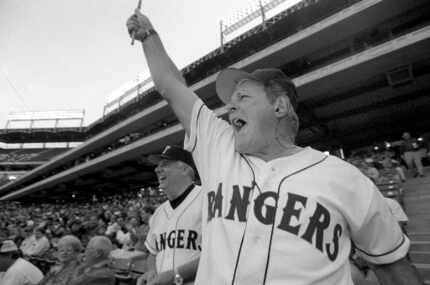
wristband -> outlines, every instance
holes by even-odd
[[[177,285],[182,285],[184,283],[184,279],[183,278],[179,273],[177,269],[175,269],[174,272],[174,284]]]
[[[142,42],[143,42],[148,38],[153,35],[155,35],[158,33],[152,28],[146,31],[145,32],[142,36],[140,40]]]

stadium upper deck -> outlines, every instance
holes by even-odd
[[[183,70],[188,83],[209,106],[216,109],[220,116],[225,112],[215,94],[214,82],[217,71],[230,65],[250,70],[261,67],[280,67],[293,78],[298,88],[301,129],[298,139],[299,143],[322,148],[352,147],[382,139],[396,138],[402,130],[417,131],[427,130],[429,123],[430,99],[428,95],[430,78],[430,2],[423,0],[411,1],[369,0],[354,1],[338,0],[302,1],[299,5],[269,20],[265,26],[259,26],[225,45],[224,51],[217,50],[192,64]],[[1,199],[16,198],[40,191],[52,191],[53,196],[62,194],[66,189],[81,188],[82,184],[89,186],[100,185],[111,191],[117,191],[125,183],[131,187],[137,187],[152,177],[144,159],[136,157],[159,151],[168,143],[180,143],[184,133],[167,104],[153,89],[145,91],[113,114],[91,125],[87,132],[92,136],[83,144],[0,189]],[[137,134],[137,139],[118,148],[106,149],[131,132]],[[125,173],[107,182],[104,173],[117,173],[122,169],[129,169]],[[128,183],[128,177],[136,178],[136,183]]]

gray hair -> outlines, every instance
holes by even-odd
[[[104,257],[108,257],[110,253],[113,249],[113,246],[111,240],[105,236],[93,236],[95,237],[91,238],[88,244],[88,246],[91,244],[93,248],[101,252],[102,252]]]
[[[57,246],[61,243],[68,245],[70,245],[75,252],[81,252],[83,248],[82,245],[81,241],[75,236],[73,235],[66,235],[59,239]]]
[[[268,97],[270,103],[274,103],[277,98],[281,96],[286,96],[289,100],[292,107],[288,115],[289,119],[291,123],[291,127],[293,134],[293,138],[295,138],[299,130],[299,120],[298,116],[296,112],[297,104],[296,100],[297,96],[297,92],[294,85],[288,84],[282,84],[275,80],[271,80],[264,84],[264,89],[266,93],[267,99]]]

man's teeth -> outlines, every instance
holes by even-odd
[[[240,128],[244,126],[246,123],[246,122],[240,119],[235,119],[233,122],[235,126]]]

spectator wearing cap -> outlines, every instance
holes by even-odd
[[[57,259],[59,260],[59,264],[52,267],[49,272],[45,277],[38,285],[66,285],[72,278],[74,272],[79,264],[79,255],[82,250],[82,245],[80,240],[76,237],[72,235],[67,235],[58,240],[57,251]]]
[[[167,196],[168,200],[158,207],[149,221],[149,231],[146,238],[145,245],[150,254],[147,260],[147,270],[144,275],[139,278],[137,284],[174,284],[193,284],[199,261],[202,236],[202,209],[203,197],[201,188],[195,184],[197,173],[191,153],[177,146],[166,146],[161,155],[152,155],[148,157],[149,161],[156,165],[155,172],[158,178],[159,186]],[[196,247],[186,248],[179,240],[164,248],[159,245],[163,243],[162,237],[167,235],[169,241],[172,235],[181,232],[189,238],[192,231],[196,237]]]
[[[422,154],[420,151],[420,145],[417,139],[412,137],[411,137],[410,133],[406,132],[404,132],[402,136],[402,142],[401,147],[402,153],[402,157],[406,163],[409,169],[412,170],[414,165],[417,169],[417,173],[415,176],[425,177],[424,176],[422,161]]]
[[[110,253],[113,249],[111,241],[106,236],[94,236],[89,242],[85,251],[84,258],[84,262],[74,271],[72,280],[66,285],[115,285],[115,277],[113,272],[109,266],[110,262],[109,257]]]
[[[21,245],[20,248],[24,256],[41,256],[46,252],[48,251],[50,247],[50,243],[48,239],[44,234],[43,230],[41,227],[37,227],[33,232],[33,234],[24,240]]]
[[[20,257],[19,251],[15,243],[11,240],[7,240],[2,243],[0,250],[0,272],[4,272],[0,277],[0,284],[5,285],[33,285],[38,283],[43,279],[43,275],[41,271],[35,266],[31,263]]]

